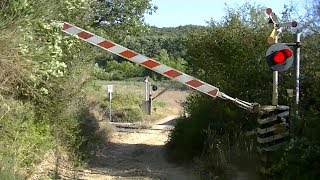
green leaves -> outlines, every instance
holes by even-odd
[[[197,30],[190,33],[185,43],[189,66],[194,76],[219,88],[223,92],[236,98],[251,102],[258,102],[262,104],[268,104],[271,99],[272,81],[272,73],[267,66],[265,62],[265,52],[267,48],[266,38],[268,29],[264,29],[259,26],[255,26],[255,19],[261,16],[261,9],[254,9],[251,11],[245,11],[240,14],[235,11],[231,11],[227,17],[221,22],[216,24],[210,28]],[[215,142],[216,139],[226,139],[229,141],[224,141],[226,149],[222,149],[230,152],[231,148],[241,152],[251,153],[251,142],[247,138],[245,142],[250,142],[250,145],[236,146],[239,142],[241,137],[244,138],[245,131],[251,131],[256,128],[256,116],[249,113],[234,105],[229,102],[219,99],[213,99],[205,95],[198,93],[190,95],[184,105],[185,110],[190,116],[176,126],[170,137],[169,146],[177,157],[182,156],[190,157],[204,155],[207,159],[215,153],[211,145],[218,145],[223,147],[224,144]],[[217,162],[210,162],[212,167],[216,167]],[[207,132],[214,132],[214,134],[206,133]],[[183,141],[188,138],[188,142]],[[212,158],[213,161],[217,159]]]
[[[4,96],[5,104],[11,108],[0,105],[1,118],[0,133],[2,138],[0,142],[0,162],[4,156],[13,159],[14,171],[29,168],[40,158],[34,155],[42,155],[43,150],[47,150],[47,146],[52,146],[53,141],[64,146],[74,158],[85,159],[92,153],[92,143],[96,141],[95,133],[94,118],[87,107],[82,89],[84,85],[90,77],[94,64],[94,57],[106,52],[91,48],[91,46],[73,37],[68,36],[61,31],[61,27],[56,27],[51,20],[69,22],[97,34],[102,34],[106,37],[121,38],[128,35],[137,34],[146,29],[143,22],[143,16],[146,10],[152,9],[148,0],[132,1],[109,1],[116,2],[111,8],[114,12],[105,14],[109,18],[114,19],[113,23],[108,25],[104,31],[101,27],[94,26],[94,13],[97,7],[93,6],[96,1],[88,0],[0,0],[0,85],[0,98]],[[125,63],[122,68],[130,75],[137,72],[141,73],[141,69],[129,63]],[[139,116],[140,111],[130,110],[125,113]],[[9,105],[10,101],[20,103],[15,106]],[[3,167],[0,163],[1,175]],[[21,108],[20,112],[17,108]]]
[[[101,27],[109,34],[118,42],[125,37],[129,35],[143,35],[147,29],[144,25],[144,21],[143,17],[146,12],[153,13],[151,12],[155,11],[155,7],[151,5],[149,0],[105,0],[107,1],[98,0],[92,4],[93,9],[94,13],[95,21],[94,26]]]
[[[136,64],[132,64],[131,62],[125,61],[121,63],[120,63],[116,61],[109,61],[106,66],[104,70],[108,73],[109,81],[110,79],[115,80],[122,80],[128,78],[141,76],[143,69],[142,67]]]
[[[170,59],[169,55],[165,49],[161,49],[159,53],[155,58],[156,59],[162,63],[169,66],[170,67],[174,68],[183,72],[186,72],[186,68],[187,62],[181,58],[175,59],[172,57]]]
[[[319,142],[315,141],[311,141],[305,138],[300,138],[302,139],[292,140],[284,151],[279,161],[273,165],[271,171],[274,178],[279,179],[301,179],[305,180],[310,179],[317,179],[320,174],[319,172],[320,164],[318,160],[320,157],[320,149]]]
[[[265,83],[265,79],[271,79],[271,72],[265,64],[264,56],[266,48],[265,40],[265,34],[262,30],[259,34],[242,24],[237,26],[230,25],[219,27],[213,27],[206,31],[193,33],[189,37],[187,43],[189,47],[187,52],[191,60],[190,65],[199,78],[221,88],[222,91],[233,96],[244,99],[254,101],[260,100],[263,95],[267,96],[268,91],[264,92],[260,91],[258,97],[256,93],[246,93],[251,91],[261,89],[269,89],[269,84]]]

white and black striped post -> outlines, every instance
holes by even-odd
[[[273,111],[267,114],[262,115],[258,120],[257,137],[258,147],[258,151],[260,155],[261,164],[259,172],[263,174],[269,174],[269,171],[272,164],[272,158],[276,150],[277,150],[287,143],[289,139],[289,124],[288,120],[289,116],[289,106],[284,106],[285,108],[278,110]]]

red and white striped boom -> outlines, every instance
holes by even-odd
[[[68,34],[78,37],[82,40],[99,47],[112,53],[122,57],[126,59],[139,64],[149,69],[169,78],[173,79],[194,89],[215,98],[217,96],[221,98],[231,100],[239,106],[252,112],[254,108],[254,104],[233,98],[221,92],[220,92],[218,88],[202,81],[184,73],[175,69],[165,65],[151,58],[149,58],[134,51],[113,42],[107,40],[101,37],[68,23],[64,22],[61,23],[62,31]]]

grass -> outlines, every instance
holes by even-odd
[[[11,99],[4,99],[0,101],[1,104],[5,104],[7,106],[0,106],[0,114],[4,115],[1,116],[0,135],[1,136],[0,143],[0,179],[17,179],[19,176],[24,177],[32,172],[35,164],[34,163],[39,160],[45,152],[53,147],[53,140],[51,134],[51,128],[45,124],[35,122],[34,118],[34,114],[32,105],[24,103]],[[8,113],[8,109],[10,110]]]
[[[139,79],[135,78],[134,81],[107,81],[95,80],[88,84],[85,88],[85,93],[89,102],[95,102],[99,104],[100,108],[105,110],[100,110],[104,115],[103,120],[109,120],[109,109],[110,105],[109,100],[109,96],[106,89],[107,85],[114,85],[113,89],[111,106],[112,110],[112,120],[116,122],[132,122],[153,121],[163,117],[167,114],[163,111],[166,107],[166,103],[157,100],[153,101],[152,115],[148,115],[143,112],[141,108],[141,104],[143,100],[144,81],[136,81]]]
[[[107,122],[109,116],[108,112],[109,104],[105,87],[109,84],[114,84],[114,90],[112,104],[112,119],[121,122],[141,122],[141,127],[170,114],[166,103],[158,99],[153,101],[152,115],[148,115],[142,112],[140,105],[143,98],[143,91],[144,83],[136,81],[95,81],[88,82],[83,89],[86,96],[86,102],[82,101],[69,102],[69,106],[63,110],[64,114],[59,117],[55,117],[59,120],[59,132],[64,132],[61,137],[69,140],[64,143],[74,143],[75,145],[81,141],[77,150],[78,157],[88,157],[92,151],[96,138],[93,133],[96,131],[93,127],[99,126],[100,128],[96,133],[102,137],[107,137],[112,130]],[[0,96],[0,133],[1,137],[0,142],[0,179],[17,179],[26,177],[32,174],[36,165],[47,151],[53,148],[56,144],[52,134],[53,128],[43,120],[43,124],[35,118],[35,105]],[[79,109],[79,106],[88,103],[89,109]],[[71,127],[78,129],[75,134]],[[83,113],[78,114],[78,110]]]

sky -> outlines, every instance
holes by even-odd
[[[220,21],[225,14],[226,4],[231,7],[236,7],[241,5],[247,2],[272,8],[275,13],[279,15],[285,4],[290,4],[290,2],[293,2],[299,11],[298,13],[300,14],[304,13],[305,7],[309,0],[245,0],[152,0],[152,4],[158,7],[157,11],[151,15],[145,15],[145,21],[150,25],[160,27],[176,27],[182,25],[194,24],[195,25],[207,25],[206,21],[210,21],[211,18],[216,21]]]

